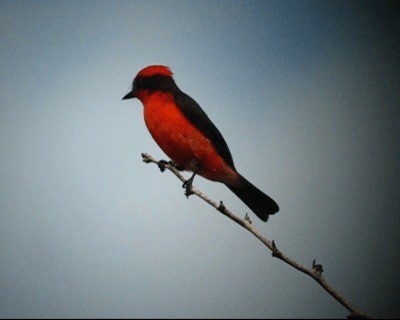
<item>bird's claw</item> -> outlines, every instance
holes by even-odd
[[[169,161],[163,160],[159,160],[157,164],[161,172],[164,172],[166,168],[166,165],[172,166],[176,166],[175,165],[171,160]]]
[[[157,164],[161,172],[164,172],[165,171],[165,167],[167,163],[167,161],[165,160],[159,160]]]
[[[192,185],[193,179],[189,179],[185,181],[184,182],[182,186],[182,188],[185,188],[185,196],[188,197],[193,194],[192,187]]]

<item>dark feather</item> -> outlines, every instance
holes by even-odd
[[[232,156],[225,140],[220,132],[200,106],[197,103],[197,102],[188,95],[178,89],[173,96],[175,101],[177,105],[188,120],[210,140],[214,145],[218,153],[224,160],[224,161],[234,169],[234,164]]]
[[[266,222],[269,216],[279,211],[279,207],[275,201],[263,192],[256,187],[246,179],[242,175],[241,177],[242,184],[239,186],[231,186],[227,185],[227,187],[239,197],[258,217],[262,220]]]

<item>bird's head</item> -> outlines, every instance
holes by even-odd
[[[172,92],[176,88],[177,88],[172,76],[173,74],[169,67],[161,65],[152,65],[142,69],[136,76],[133,81],[132,86],[132,90],[121,99],[125,100],[128,99],[137,98],[141,99],[144,93],[145,94],[151,93],[155,91]]]

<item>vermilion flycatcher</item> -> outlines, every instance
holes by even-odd
[[[192,171],[194,175],[184,184],[189,195],[194,176],[198,174],[210,180],[222,182],[232,191],[263,221],[267,221],[269,216],[277,212],[279,208],[276,202],[252,184],[237,172],[228,146],[220,132],[202,109],[193,99],[178,88],[172,76],[173,74],[168,67],[160,65],[152,65],[141,70],[134,79],[131,92],[124,96],[123,99],[139,98],[144,107],[144,119],[149,132],[160,147],[173,161],[178,169]]]

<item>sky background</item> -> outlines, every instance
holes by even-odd
[[[311,1],[2,1],[0,5],[0,317],[42,317],[231,318],[345,318],[349,313],[311,279],[274,258],[256,238],[196,197],[185,198],[181,183],[170,172],[161,173],[155,165],[143,164],[140,154],[146,152],[159,159],[166,158],[145,128],[142,104],[137,100],[122,101],[138,71],[149,64],[170,65],[179,87],[199,103],[226,138],[238,171],[277,201],[282,209],[265,224],[250,212],[255,227],[289,256],[310,267],[314,258],[323,265],[325,279],[353,305],[375,317],[400,318],[400,80],[399,19],[393,2]],[[198,177],[194,185],[241,217],[250,210],[223,185]]]

